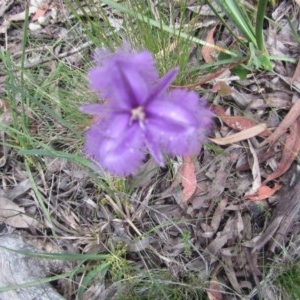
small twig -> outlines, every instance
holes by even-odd
[[[28,63],[24,65],[25,70],[26,69],[34,67],[38,65],[46,63],[53,60],[57,60],[70,56],[83,50],[84,49],[85,49],[92,45],[94,43],[91,41],[89,41],[83,44],[78,47],[66,52],[62,53],[58,55],[51,55],[51,56],[40,60],[33,63]]]
[[[245,247],[244,249],[246,257],[247,262],[249,267],[250,272],[255,283],[257,290],[261,296],[265,296],[261,285],[259,280],[258,275],[261,275],[259,270],[257,266],[257,259],[256,254],[252,253],[251,253],[250,249]]]
[[[35,48],[27,49],[24,51],[25,53],[26,54],[34,52],[38,52],[42,51],[49,50],[49,47],[47,46],[43,46]],[[22,51],[18,51],[14,53],[10,56],[13,58],[17,58],[21,56],[22,55]]]
[[[105,197],[109,202],[113,208],[117,211],[123,216],[125,220],[139,236],[142,236],[142,233],[140,231],[133,223],[125,214],[118,206],[109,195],[105,195]]]

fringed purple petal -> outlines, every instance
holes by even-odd
[[[156,135],[155,131],[153,136],[153,132],[151,130],[147,130],[145,133],[145,142],[148,149],[150,153],[158,164],[158,165],[163,166],[164,166],[164,162],[163,155],[161,151],[161,146],[157,141]]]
[[[119,88],[122,86],[125,95],[127,96],[122,98],[127,100],[127,102],[130,103],[130,107],[133,108],[137,107],[143,104],[149,91],[148,82],[143,79],[140,74],[136,72],[136,70],[127,64],[123,63],[119,63],[119,69],[121,82],[119,84]]]
[[[109,63],[113,64],[117,61],[121,61],[130,63],[135,69],[137,73],[140,73],[142,78],[148,82],[150,86],[151,85],[157,82],[159,78],[159,76],[155,66],[156,64],[152,56],[151,52],[147,51],[136,52],[130,49],[129,45],[124,45],[115,52],[111,52],[110,50],[106,49],[96,49],[94,56],[94,61],[96,65],[100,67],[104,65]]]
[[[129,174],[136,170],[141,163],[144,157],[143,144],[144,142],[143,135],[137,123],[129,126],[128,120],[129,120],[127,115],[118,114],[117,116],[110,118],[104,122],[98,122],[89,129],[86,134],[85,153],[98,161],[103,168],[116,175],[120,176],[124,176]]]
[[[89,135],[87,135],[87,144],[91,143],[93,146],[93,148],[86,148],[87,153],[92,155],[100,164],[102,167],[111,173],[118,176],[124,176],[128,175],[136,170],[141,164],[145,154],[142,148],[143,146],[143,141],[142,134],[137,126],[131,126],[127,131],[118,137],[112,138],[107,138],[100,135],[97,136],[97,142],[95,142],[95,136],[92,137],[93,141],[94,142],[88,141]],[[97,147],[94,145],[97,144]],[[92,153],[89,151],[92,150]]]
[[[99,96],[107,100],[111,101],[114,106],[119,109],[129,109],[134,107],[137,105],[144,103],[149,92],[149,88],[158,80],[158,74],[155,68],[155,63],[150,52],[144,51],[140,53],[126,52],[119,51],[110,55],[108,51],[104,51],[105,56],[103,53],[96,55],[96,61],[98,64],[89,71],[88,75],[91,88],[98,93]],[[103,60],[99,57],[104,55]]]
[[[133,172],[140,166],[145,155],[143,148],[143,140],[142,135],[136,124],[124,132],[120,137],[112,138],[106,138],[102,140],[99,146],[99,161],[102,166],[107,170],[112,173],[119,176],[124,176],[128,175]]]
[[[197,94],[193,92],[187,92],[179,89],[170,91],[162,101],[156,101],[147,107],[147,112],[149,116],[147,120],[147,131],[150,136],[155,137],[154,143],[160,145],[165,153],[176,155],[198,154],[201,146],[205,139],[211,120],[212,115],[211,111],[205,108],[199,109],[198,98]]]
[[[177,68],[173,68],[164,76],[160,79],[157,85],[156,85],[148,96],[147,98],[147,102],[148,104],[158,99],[161,94],[165,92],[173,80],[174,80],[178,73],[179,69]]]

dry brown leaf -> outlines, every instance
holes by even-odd
[[[276,183],[275,184],[273,188],[271,188],[268,186],[263,185],[259,187],[257,192],[254,194],[245,195],[245,199],[256,201],[258,201],[266,199],[272,196],[282,187],[280,184]]]
[[[271,158],[275,156],[276,152],[277,151],[273,148],[275,147],[272,147],[267,149],[262,149],[265,151],[262,151],[257,154],[257,159],[258,157],[259,164],[266,161]],[[250,165],[248,161],[244,163],[236,166],[236,170],[239,171],[245,171],[249,169],[250,169]]]
[[[10,108],[10,104],[5,100],[0,98],[0,112],[3,113],[1,112],[5,112]]]
[[[223,248],[228,241],[229,239],[229,234],[225,233],[225,234],[220,235],[215,238],[215,239],[210,242],[206,249],[207,252],[214,256]]]
[[[253,161],[251,168],[253,179],[252,185],[251,188],[246,194],[255,194],[261,185],[261,177],[259,163],[256,153],[250,141],[248,139],[249,148],[252,155]]]
[[[237,229],[238,235],[240,239],[244,238],[244,237],[243,233],[245,229],[244,220],[240,211],[237,211]]]
[[[9,199],[4,197],[0,196],[0,221],[5,223],[13,227],[20,228],[27,228],[30,226],[37,226],[38,222],[33,218],[26,215],[25,216],[25,212],[24,208],[19,207],[19,206]]]
[[[300,60],[299,60],[295,71],[293,76],[291,80],[291,85],[293,85],[296,79],[299,78],[300,74]]]
[[[49,8],[49,4],[45,3],[43,4],[39,7],[37,9],[33,17],[32,16],[32,21],[37,21],[40,17],[44,16],[47,11],[48,11],[50,7]]]
[[[10,15],[8,18],[9,21],[22,21],[26,19],[26,12],[25,10],[21,12],[13,15]],[[29,15],[30,15],[36,11],[36,7],[30,6],[28,11]],[[0,32],[2,32],[2,28],[1,27]],[[5,27],[4,25],[3,27]]]
[[[209,299],[210,300],[223,300],[223,293],[222,295],[223,289],[222,284],[215,279],[213,279],[210,281],[209,290],[207,291],[207,295]]]
[[[5,110],[0,116],[0,122],[3,126],[7,126],[12,124],[13,122],[13,114],[12,110],[8,109],[9,110]]]
[[[204,60],[206,63],[210,63],[214,62],[213,56],[214,57],[217,53],[217,51],[211,47],[209,46],[204,45],[201,50],[202,56]],[[211,44],[215,44],[214,41],[214,33],[216,29],[217,26],[215,26],[210,30],[209,31],[205,40],[206,42]]]
[[[222,138],[210,138],[210,142],[211,141],[219,145],[227,145],[235,143],[240,141],[245,140],[258,135],[265,131],[267,127],[268,126],[264,123],[260,123],[262,124],[259,124],[250,128],[244,130],[235,134]]]
[[[217,105],[212,105],[211,109],[227,126],[235,130],[239,131],[247,129],[256,125],[258,124],[254,121],[245,117],[241,116],[230,116],[226,115],[225,111],[221,106]],[[261,133],[258,136],[265,137],[270,135],[268,131],[265,131]]]
[[[230,73],[229,70],[241,64],[244,60],[245,59],[242,59],[238,61],[237,62],[230,65],[221,69],[214,73],[210,74],[204,79],[197,83],[196,83],[185,85],[176,86],[172,85],[170,86],[172,87],[179,88],[177,87],[184,88],[198,88],[202,85],[208,83],[217,79],[217,78],[222,76],[223,77],[226,72]]]
[[[219,105],[212,104],[211,106],[211,110],[219,117],[226,116],[226,113],[223,107]]]
[[[273,133],[260,144],[260,146],[263,146],[267,144],[272,144],[278,140],[297,119],[300,114],[300,99],[298,99],[298,100],[292,107],[280,124]]]
[[[221,221],[224,216],[224,211],[226,207],[228,202],[228,198],[223,198],[218,204],[216,209],[212,218],[211,225],[212,229],[216,232],[218,229]]]
[[[276,91],[274,92],[268,93],[265,98],[265,101],[263,101],[263,107],[271,107],[275,108],[288,110],[291,108],[292,104],[290,100],[290,95],[287,94],[282,91]]]
[[[32,186],[29,179],[24,179],[24,180],[15,185],[13,188],[6,192],[6,197],[10,199],[12,201],[18,197],[24,194],[29,190],[33,187]],[[40,180],[38,179],[36,179],[36,184],[40,184]]]
[[[209,217],[215,206],[215,199],[217,199],[221,196],[225,189],[227,180],[231,170],[233,162],[230,158],[231,155],[227,156],[221,156],[211,164],[212,170],[217,168],[217,172],[213,176],[213,181],[209,184],[204,192],[209,192],[201,199],[200,195],[194,198],[192,202],[192,206],[197,209],[199,209],[205,202],[209,201],[209,208],[206,213],[206,216]],[[201,206],[201,203],[204,199],[204,202]],[[200,207],[199,206],[200,203]]]
[[[292,125],[290,134],[287,137],[285,142],[281,160],[280,161],[276,170],[265,179],[263,183],[266,184],[266,183],[279,177],[286,173],[286,172],[290,167],[300,151],[300,121],[299,119]]]
[[[241,293],[241,289],[235,272],[232,260],[232,255],[230,252],[230,255],[227,255],[223,254],[222,257],[222,261],[224,265],[224,270],[226,274],[229,281],[235,290],[236,291],[239,293]]]
[[[235,91],[224,81],[218,81],[215,86],[216,87],[213,87],[217,89],[220,96],[225,97],[230,95]]]
[[[195,165],[193,161],[190,156],[184,156],[183,159],[183,163],[180,169],[180,171],[182,182],[183,189],[182,196],[182,203],[186,203],[192,196],[195,192],[197,187],[196,170]]]

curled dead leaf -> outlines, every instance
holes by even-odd
[[[252,185],[250,191],[247,192],[247,194],[251,194],[256,193],[259,188],[261,185],[261,177],[259,163],[256,153],[250,141],[248,139],[249,148],[252,155],[252,164],[251,168],[253,180]]]
[[[266,130],[267,126],[265,123],[262,123],[244,130],[235,134],[221,138],[210,138],[210,142],[211,141],[219,145],[226,145],[235,143],[240,141],[245,140],[258,135],[264,131]]]
[[[255,126],[256,124],[257,126],[257,122],[243,116],[230,116],[226,115],[225,110],[219,105],[213,105],[211,108],[214,113],[229,127],[237,131],[241,131]],[[262,137],[266,137],[270,135],[270,134],[267,130],[257,135]]]
[[[212,218],[211,225],[211,226],[215,233],[218,229],[222,219],[224,216],[224,211],[228,203],[228,198],[226,197],[219,202]]]
[[[294,82],[295,82],[298,77],[299,79],[300,71],[300,59],[297,64],[296,70],[295,71],[291,80],[291,86],[292,86]],[[300,2],[300,0],[299,0],[299,4]]]
[[[215,49],[210,46],[204,45],[202,48],[201,52],[204,60],[206,63],[210,63],[214,62],[214,58],[212,57],[215,57],[217,53],[216,49]],[[210,30],[209,31],[205,40],[207,43],[215,45],[214,44],[214,34],[217,26],[215,26]]]
[[[296,121],[300,114],[300,99],[298,99],[298,100],[292,107],[280,124],[273,133],[260,144],[260,146],[263,146],[268,144],[272,144],[278,140],[287,130],[287,129],[291,127],[294,122]]]
[[[234,91],[226,82],[221,80],[217,82],[214,88],[217,88],[219,95],[223,97],[231,95]]]
[[[265,151],[259,151],[261,152],[257,153],[257,157],[259,164],[260,164],[275,156],[276,152],[277,151],[273,148],[275,147],[271,147],[267,149],[261,149]],[[244,163],[236,166],[236,170],[239,171],[245,171],[251,168],[251,167],[248,161],[247,161]]]
[[[182,196],[182,203],[185,203],[192,197],[196,190],[197,186],[196,171],[195,164],[191,158],[190,156],[184,156],[183,159],[183,163],[180,169],[180,171],[182,182],[183,189]]]
[[[38,8],[37,6],[37,8],[34,15],[33,14],[32,21],[37,21],[39,18],[44,16],[49,9],[50,7],[48,3],[44,3],[42,2]]]
[[[275,184],[273,188],[265,185],[260,186],[258,189],[257,193],[253,194],[245,195],[245,199],[256,201],[258,201],[266,199],[274,195],[277,191],[281,189],[282,186],[280,184],[276,183]]]
[[[242,59],[228,66],[221,69],[216,72],[209,74],[207,77],[200,81],[201,82],[186,85],[182,85],[178,86],[171,85],[171,87],[190,88],[198,88],[202,85],[216,80],[217,78],[222,77],[227,73],[230,73],[230,69],[231,69],[241,64],[246,59]]]
[[[224,290],[223,287],[221,283],[215,279],[213,279],[210,281],[209,290],[207,291],[207,295],[209,299],[210,300],[221,300],[225,299],[223,297]]]
[[[284,147],[282,154],[282,157],[278,165],[277,169],[264,180],[264,184],[281,176],[287,172],[300,151],[300,141],[299,137],[300,133],[300,120],[298,119],[291,127],[290,133],[287,137],[285,142]]]
[[[5,223],[13,227],[18,228],[29,228],[29,226],[33,226],[37,227],[38,223],[35,219],[26,215],[25,212],[24,208],[23,208],[19,206],[9,199],[4,197],[0,197],[0,221]]]

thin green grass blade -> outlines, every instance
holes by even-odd
[[[35,252],[19,250],[12,249],[2,246],[0,246],[0,248],[16,253],[38,259],[60,260],[65,261],[103,261],[109,259],[111,256],[111,254],[87,254],[65,253],[47,253]]]
[[[74,271],[70,271],[72,272],[65,273],[58,275],[53,276],[45,278],[41,278],[37,280],[26,283],[21,284],[9,285],[4,287],[0,287],[0,293],[9,291],[14,290],[27,288],[42,285],[40,284],[48,283],[54,281],[56,281],[60,279],[64,279],[68,277],[72,277],[75,275]],[[82,271],[84,270],[83,268]]]
[[[51,216],[48,209],[47,208],[39,191],[34,179],[30,168],[26,159],[25,162],[25,166],[31,185],[32,188],[38,201],[42,211],[43,211],[43,214],[47,220],[50,225],[51,223],[51,230],[54,236],[56,237],[55,227],[52,221]]]
[[[221,15],[218,11],[210,1],[207,1],[208,6],[209,6],[219,20],[222,24],[222,25],[226,27],[227,29],[233,36],[236,40],[243,44],[244,42],[237,36],[233,30],[228,24],[226,21]]]
[[[245,38],[249,41],[247,42],[252,42],[257,47],[257,43],[255,35],[255,30],[247,14],[244,9],[240,3],[234,0],[215,0],[225,13],[235,25],[245,36]]]
[[[23,149],[18,151],[18,154],[26,156],[26,155],[37,156],[46,156],[60,158],[64,158],[74,162],[87,168],[94,172],[96,171],[95,164],[88,160],[82,157],[75,154],[73,154],[61,151],[57,151],[50,148],[46,149],[35,149],[27,150]]]
[[[107,262],[103,264],[102,264],[94,269],[95,270],[90,271],[83,279],[77,293],[77,299],[81,300],[83,297],[84,293],[88,287],[91,282],[98,276],[101,275],[103,279],[105,277],[111,265],[111,262]]]
[[[203,46],[207,46],[215,49],[219,51],[235,57],[238,55],[228,50],[224,49],[212,44],[206,42],[195,37],[191,37],[191,36],[181,31],[181,32],[174,28],[172,28],[168,26],[162,22],[157,22],[157,21],[139,13],[116,2],[111,0],[102,0],[101,2],[106,4],[120,12],[124,13],[128,15],[141,21],[146,22],[151,26],[158,28],[173,35],[180,37],[189,41],[195,42],[195,43]]]
[[[18,151],[19,156],[20,155],[27,156],[37,156],[41,157],[46,156],[57,158],[64,158],[70,161],[87,168],[91,171],[90,177],[96,180],[97,184],[100,187],[108,194],[114,195],[113,194],[113,193],[109,186],[109,184],[105,181],[109,178],[104,178],[104,174],[99,174],[100,171],[97,169],[99,168],[94,162],[90,161],[83,157],[79,155],[69,153],[62,151],[57,151],[52,149],[46,145],[42,144],[41,146],[45,149],[32,149],[28,150],[22,149]]]
[[[291,30],[291,32],[294,38],[299,45],[300,47],[300,37],[295,27],[292,23],[291,19],[288,16],[287,20]]]

